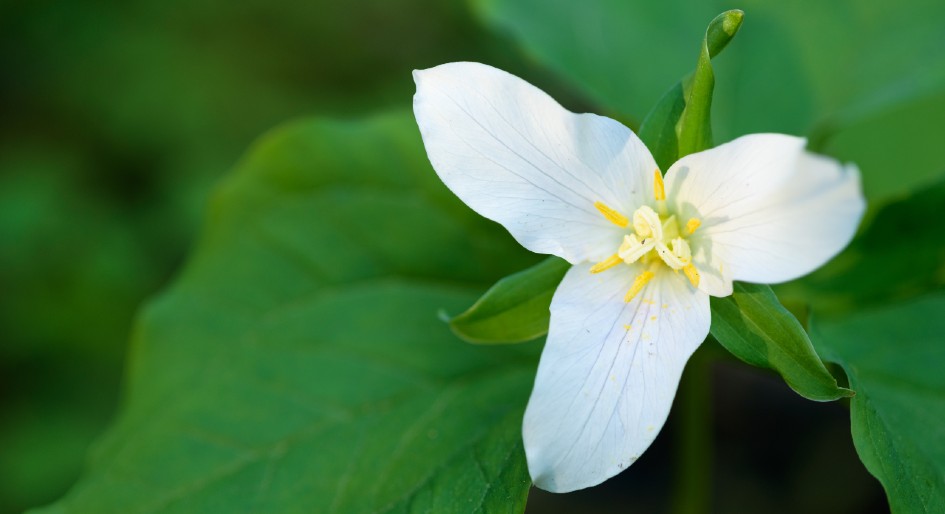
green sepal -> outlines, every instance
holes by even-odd
[[[549,307],[555,290],[570,266],[568,262],[556,257],[551,257],[527,269],[503,278],[495,284],[468,310],[448,320],[453,332],[468,342],[482,344],[518,343],[533,340],[547,333],[550,316]]]
[[[817,401],[830,401],[854,395],[852,391],[838,386],[836,379],[829,372],[814,349],[810,339],[798,320],[780,303],[770,287],[763,285],[735,282],[733,295],[725,297],[711,297],[711,333],[728,351],[748,364],[771,369],[777,372],[794,391],[806,398]]]

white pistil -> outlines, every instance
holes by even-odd
[[[658,214],[653,209],[648,206],[642,206],[635,211],[633,215],[633,224],[634,230],[639,237],[644,238],[654,237],[658,242],[663,239],[662,223]]]
[[[624,260],[627,264],[631,264],[641,258],[655,247],[657,241],[652,237],[646,238],[641,241],[636,234],[624,235],[624,240],[618,250],[619,257]]]
[[[656,244],[656,249],[658,254],[663,261],[668,266],[674,270],[679,270],[691,263],[691,251],[687,242],[680,237],[676,237],[667,245],[661,242]]]

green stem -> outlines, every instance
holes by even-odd
[[[673,513],[681,514],[703,514],[711,511],[711,506],[713,445],[711,411],[711,368],[713,353],[710,339],[692,357],[687,365],[681,381],[678,396],[676,439],[676,491],[674,495]]]

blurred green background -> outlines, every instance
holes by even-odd
[[[476,24],[462,2],[361,0],[351,2],[249,1],[148,1],[116,3],[85,1],[3,2],[0,7],[0,344],[0,512],[15,512],[57,499],[77,477],[86,447],[111,419],[117,403],[128,334],[134,313],[143,299],[165,285],[181,263],[195,235],[210,188],[235,162],[256,137],[282,121],[312,115],[349,117],[409,102],[413,89],[410,70],[460,58],[506,63],[506,45]]]
[[[462,59],[486,62],[525,77],[573,110],[603,112],[636,127],[649,104],[694,64],[702,27],[726,5],[702,5],[686,11],[650,7],[643,2],[597,2],[574,18],[567,3],[407,0],[194,2],[149,0],[119,4],[89,0],[34,2],[6,1],[0,10],[0,512],[15,512],[58,499],[79,475],[85,450],[111,419],[118,405],[128,330],[140,302],[169,282],[195,237],[209,191],[256,137],[281,122],[307,116],[354,117],[379,110],[408,107],[413,91],[410,70]],[[945,168],[928,165],[942,153],[916,152],[911,139],[897,147],[876,126],[894,127],[894,138],[915,129],[935,138],[941,118],[940,62],[915,54],[914,48],[930,49],[939,58],[944,31],[936,18],[890,19],[885,11],[855,13],[872,38],[893,24],[897,34],[913,34],[904,52],[879,44],[871,54],[904,81],[892,83],[870,71],[866,49],[829,31],[850,14],[842,5],[810,18],[787,7],[782,14],[768,2],[740,2],[746,10],[745,35],[735,39],[731,59],[719,58],[718,139],[758,130],[819,134],[851,118],[853,136],[834,138],[826,148],[841,157],[862,160],[867,182],[884,201],[902,194],[897,165],[919,170],[903,187],[927,183]],[[734,364],[715,370],[716,448],[730,456],[716,465],[723,506],[772,511],[884,512],[882,492],[854,455],[844,405],[815,405],[798,398],[772,376]],[[665,506],[669,489],[672,434],[665,436],[652,449],[654,456],[603,488],[563,498],[534,493],[529,512],[611,511],[626,505],[628,495],[646,513]],[[827,76],[845,72],[820,63],[807,69],[807,57],[833,48],[849,58],[842,61],[881,86],[852,92]],[[607,44],[608,33],[641,29],[640,39],[651,44],[619,70],[624,48]],[[731,101],[752,87],[768,93],[750,102],[782,102],[759,122]],[[789,65],[817,87],[765,82],[765,69]],[[864,119],[861,113],[901,92],[925,87],[919,99]],[[599,38],[598,59],[554,47]],[[855,491],[841,498],[815,484],[830,476]],[[580,78],[582,67],[623,80],[615,85]],[[898,162],[882,145],[911,152]],[[764,411],[765,429],[744,425]],[[772,28],[770,48],[753,45]],[[673,32],[656,30],[677,18],[683,20]],[[555,23],[571,23],[574,30],[554,32]],[[620,112],[602,110],[601,103],[622,106]],[[753,7],[765,13],[755,25]]]

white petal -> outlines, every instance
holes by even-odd
[[[716,148],[685,157],[671,167],[665,179],[670,205],[684,222],[691,217],[699,218],[703,223],[690,239],[694,263],[701,273],[700,288],[715,296],[731,294],[731,280],[764,283],[776,283],[791,280],[813,271],[842,250],[852,238],[865,209],[858,170],[853,166],[804,151],[806,139],[778,134],[758,134],[742,137]]]
[[[452,63],[413,73],[418,87],[413,107],[431,163],[444,183],[476,212],[505,226],[522,245],[535,252],[558,255],[573,263],[601,259],[614,253],[624,232],[601,216],[593,204],[600,201],[628,217],[652,195],[655,161],[636,135],[617,121],[591,114],[575,114],[566,110],[545,93],[526,82],[503,71],[479,63]]]
[[[691,287],[685,277],[663,268],[630,303],[624,303],[624,296],[642,266],[623,266],[598,274],[590,274],[588,265],[578,265],[569,270],[552,300],[549,334],[541,358],[534,388],[524,417],[523,436],[530,474],[537,487],[554,492],[567,492],[599,484],[629,466],[649,447],[666,420],[686,361],[708,334],[710,323],[708,294]]]

